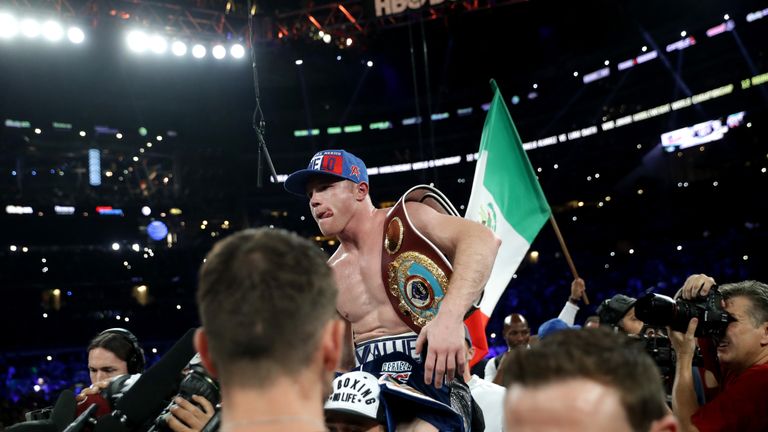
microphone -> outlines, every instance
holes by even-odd
[[[142,374],[140,378],[123,395],[117,402],[111,415],[100,417],[93,432],[127,432],[154,419],[166,404],[166,400],[175,390],[178,384],[181,370],[186,366],[189,360],[195,353],[193,339],[195,328],[189,330],[158,362]]]
[[[61,392],[53,409],[50,421],[55,425],[57,431],[62,431],[72,422],[75,417],[76,407],[76,402],[74,392],[70,390],[66,389]]]
[[[92,417],[99,407],[100,406],[96,404],[92,404],[74,421],[61,432],[79,432],[88,424]]]

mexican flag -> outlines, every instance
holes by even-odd
[[[485,287],[484,294],[478,309],[466,321],[477,352],[471,362],[473,365],[487,354],[488,350],[485,333],[485,328],[491,314],[513,275],[521,263],[534,239],[550,216],[551,211],[528,158],[497,84],[492,79],[491,84],[495,93],[486,118],[482,133],[479,152],[471,194],[465,218],[480,222],[491,229],[502,241],[490,278]]]

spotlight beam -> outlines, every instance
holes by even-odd
[[[682,89],[686,97],[690,97],[692,94],[691,90],[681,77],[679,73],[673,69],[665,53],[655,42],[648,32],[641,28],[643,37],[648,43],[651,47],[652,50],[656,50],[659,58],[668,70],[673,77],[678,86]]]

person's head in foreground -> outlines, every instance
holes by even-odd
[[[656,366],[640,345],[623,335],[600,328],[587,330],[563,330],[550,335],[531,349],[520,353],[516,358],[520,372],[508,388],[505,404],[505,431],[572,431],[641,432],[678,431],[678,423],[667,407],[661,378]]]
[[[219,378],[222,388],[222,403],[226,419],[236,417],[226,414],[246,405],[242,402],[278,389],[284,397],[268,399],[259,409],[275,415],[293,405],[298,400],[305,402],[311,407],[305,416],[317,415],[322,423],[322,402],[329,392],[334,370],[338,367],[344,324],[335,318],[337,290],[324,254],[316,245],[287,231],[276,229],[248,229],[235,234],[217,243],[209,253],[200,270],[197,301],[203,326],[196,335],[195,344],[208,371]],[[245,409],[241,412],[251,417],[257,416],[259,410]]]

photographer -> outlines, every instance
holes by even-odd
[[[670,404],[673,386],[676,360],[665,328],[658,326],[648,325],[635,314],[645,312],[641,309],[638,313],[636,306],[638,299],[621,294],[616,294],[612,298],[604,300],[597,310],[601,325],[610,327],[615,331],[621,331],[644,345],[646,351],[653,359],[660,371],[668,401]],[[717,385],[717,380],[711,372],[699,367],[692,367],[692,378],[697,400],[702,404],[706,399],[706,389]],[[639,304],[643,306],[643,300]]]
[[[145,364],[144,353],[135,335],[126,329],[120,328],[111,328],[103,331],[90,342],[88,348],[88,367],[92,385],[84,389],[76,398],[79,403],[83,403],[88,395],[98,393],[104,390],[115,377],[127,374],[139,374],[144,372]],[[199,406],[178,397],[174,400],[176,404],[170,411],[170,415],[166,417],[168,427],[175,432],[187,432],[200,431],[214,414],[214,408],[208,400],[195,394],[192,398]]]
[[[611,298],[604,301],[597,309],[600,325],[607,325],[620,330],[629,335],[640,335],[643,331],[644,323],[636,317],[634,306],[637,300],[622,294],[616,294]]]
[[[685,334],[677,331],[670,331],[670,336],[677,355],[676,371],[673,392],[673,408],[681,423],[683,431],[768,431],[768,395],[765,391],[768,386],[768,285],[753,280],[719,286],[719,291],[723,297],[722,306],[732,319],[721,338],[710,337],[717,348],[717,353],[724,380],[720,393],[708,403],[700,405],[695,396],[692,377],[692,361],[696,344],[694,335],[699,322],[697,318],[692,319]],[[697,301],[708,296],[715,285],[715,280],[705,275],[693,275],[687,279],[677,296],[685,300]]]

